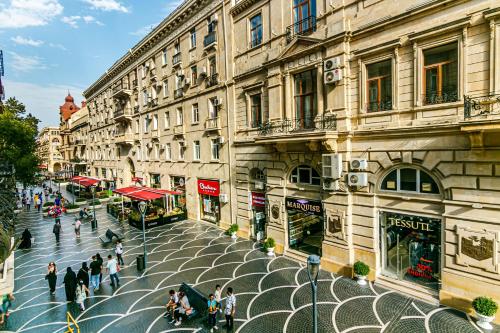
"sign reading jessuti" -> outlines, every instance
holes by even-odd
[[[386,213],[386,217],[387,221],[390,225],[420,231],[433,232],[434,230],[432,226],[440,220],[438,220],[425,217],[420,217],[408,215]]]

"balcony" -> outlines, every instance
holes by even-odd
[[[184,124],[180,124],[182,125],[177,125],[173,126],[173,134],[176,135],[184,135],[185,131],[185,127]]]
[[[220,117],[215,117],[217,118],[208,118],[205,122],[205,131],[213,131],[220,130],[221,128]]]
[[[389,101],[383,101],[379,102],[373,101],[375,102],[369,102],[366,104],[366,108],[367,112],[371,113],[374,112],[385,111],[392,110],[392,100],[387,100]]]
[[[204,37],[204,48],[208,48],[216,45],[217,39],[216,31],[213,31],[209,33]]]
[[[173,66],[176,66],[181,64],[181,52],[178,53],[172,56],[172,62]]]
[[[218,78],[218,73],[216,73],[209,76],[207,76],[207,80],[206,85],[207,89],[209,87],[215,86],[219,83]]]
[[[447,103],[457,102],[458,100],[458,96],[456,88],[451,90],[443,91],[432,91],[426,94],[422,94],[422,99],[423,105],[433,105]]]
[[[128,83],[124,82],[118,82],[120,83],[114,85],[112,89],[112,97],[115,98],[120,99],[127,98],[132,94],[132,90],[129,87]]]
[[[181,88],[179,88],[174,90],[174,97],[175,99],[183,97],[184,93],[183,89]]]
[[[482,149],[486,147],[495,147],[500,146],[500,94],[492,94],[485,96],[464,96],[464,120],[462,123],[461,130],[469,134],[471,149]]]
[[[116,133],[114,138],[116,144],[125,145],[133,145],[134,141],[133,135],[134,134],[130,133],[118,132],[120,133]]]
[[[316,23],[316,16],[310,16],[306,18],[291,25],[286,28],[286,39],[288,44],[298,36],[302,36],[309,35],[316,31],[317,26]]]
[[[308,141],[313,138],[318,136],[321,138],[325,137],[326,132],[332,132],[337,130],[337,119],[335,114],[330,114],[314,117],[307,117],[296,119],[286,119],[267,122],[258,127],[258,135],[257,140],[273,140],[280,141],[284,139],[292,141]]]
[[[119,109],[114,112],[113,116],[115,121],[131,121],[132,117],[132,110],[129,108],[122,108],[124,109]]]
[[[157,75],[157,71],[156,68],[152,68],[149,73],[150,73],[150,81],[152,82],[156,82],[158,79]]]

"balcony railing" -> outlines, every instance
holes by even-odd
[[[330,130],[334,132],[337,128],[337,119],[335,113],[330,115],[323,115],[319,117],[307,117],[295,119],[286,119],[268,122],[259,127],[259,136],[287,135],[291,135],[305,132],[324,131]]]
[[[113,114],[115,120],[127,120],[131,118],[132,116],[132,114],[131,109],[127,108],[123,108],[123,109],[116,110]]]
[[[172,59],[172,63],[174,66],[180,64],[181,62],[181,54],[180,52],[178,53],[174,55],[173,55]]]
[[[218,78],[218,73],[215,73],[207,77],[207,81],[206,85],[207,87],[211,87],[217,85],[219,83]]]
[[[367,112],[374,112],[383,111],[392,110],[392,102],[390,99],[389,101],[373,102],[369,102],[366,104],[366,108]]]
[[[491,115],[500,115],[500,94],[494,94],[496,95],[480,96],[464,96],[464,116],[465,120],[472,119],[476,117],[485,117]]]
[[[131,93],[129,86],[127,82],[120,82],[115,85],[114,85],[112,89],[112,93],[113,97],[117,98],[124,97],[128,97]]]
[[[205,130],[210,131],[215,130],[219,130],[221,127],[220,121],[220,117],[217,117],[213,118],[208,118],[205,122]]]
[[[175,99],[183,97],[184,93],[183,89],[181,88],[179,88],[175,90],[174,93],[174,97]]]
[[[423,94],[422,96],[422,100],[424,105],[433,105],[438,104],[449,103],[458,101],[458,95],[457,90],[448,90],[450,91],[435,92],[431,92],[427,94]]]
[[[205,48],[212,45],[212,44],[216,43],[217,38],[216,38],[217,36],[215,31],[213,31],[209,33],[204,37],[204,46]]]
[[[177,125],[173,126],[173,134],[176,135],[183,135],[185,131],[185,128],[183,124],[179,125]]]
[[[115,134],[115,138],[114,139],[116,144],[121,144],[132,145],[134,141],[133,134],[131,133],[119,132]]]
[[[291,25],[286,28],[286,39],[289,44],[295,37],[303,35],[307,35],[311,34],[316,31],[316,16],[310,16],[306,18]]]

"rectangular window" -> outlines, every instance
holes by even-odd
[[[148,102],[148,93],[146,89],[144,89],[142,93],[143,105],[144,106],[146,106]]]
[[[306,34],[316,30],[316,25],[315,17],[316,13],[316,0],[293,0],[293,13],[294,29],[294,33],[299,34]]]
[[[198,76],[197,70],[197,66],[196,65],[191,67],[191,82],[192,80],[191,84],[193,85],[197,84]]]
[[[179,142],[178,144],[179,150],[179,160],[184,160],[185,156],[185,151],[184,144]]]
[[[146,77],[147,71],[146,63],[143,63],[142,67],[141,65],[142,71],[142,78],[144,79]]]
[[[192,105],[192,123],[195,124],[199,123],[199,110],[198,105],[197,103]]]
[[[139,144],[139,146],[137,146],[137,158],[138,160],[142,160],[142,148]]]
[[[193,144],[193,154],[194,154],[193,158],[195,161],[199,161],[201,158],[200,145],[200,141],[194,141]]]
[[[162,51],[162,64],[163,66],[167,65],[167,59],[168,53],[167,55],[167,50],[165,47]]]
[[[180,53],[180,43],[175,43],[174,46],[174,54],[176,54]]]
[[[144,118],[144,133],[147,133],[148,131],[149,124],[148,123],[148,119],[146,118]]]
[[[210,76],[217,74],[217,71],[216,58],[217,57],[213,56],[209,58],[209,75],[212,75]]]
[[[164,117],[164,125],[165,129],[168,129],[170,126],[170,121],[169,112],[167,112],[169,111],[165,112]]]
[[[250,97],[251,103],[251,126],[252,128],[256,128],[261,126],[263,121],[262,116],[261,98],[261,94],[257,94]]]
[[[164,98],[168,97],[169,94],[168,89],[168,80],[164,80],[163,83],[163,96]]]
[[[424,49],[423,89],[424,92],[423,101],[425,105],[453,102],[458,101],[458,53],[457,42],[449,44],[425,50]]]
[[[260,14],[256,15],[250,19],[250,31],[251,43],[251,47],[259,46],[262,42],[262,16],[263,15]]]
[[[217,98],[212,98],[208,100],[208,105],[209,119],[216,119],[218,116],[218,102]]]
[[[177,125],[182,125],[183,123],[183,112],[182,108],[178,108],[177,111],[177,116],[176,121],[177,119]]]
[[[190,32],[190,48],[195,48],[196,46],[196,30],[193,28]]]
[[[169,143],[168,142],[165,146],[165,158],[166,160],[170,160],[172,159],[171,148],[171,144]]]
[[[211,139],[211,159],[214,160],[219,160],[219,146],[218,139]]]
[[[295,90],[294,88],[295,110],[295,118],[293,122],[294,127],[301,129],[314,128],[315,124],[314,119],[316,115],[317,101],[317,74],[316,70],[310,70],[294,75]]]
[[[158,116],[159,115],[155,114],[153,116],[153,130],[157,130],[158,128]]]
[[[157,160],[159,159],[159,145],[158,143],[154,145],[154,159]]]
[[[392,109],[392,60],[386,60],[377,63],[366,65],[367,75],[367,112],[372,112],[388,110]]]

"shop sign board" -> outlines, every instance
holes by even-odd
[[[198,193],[201,194],[212,196],[219,196],[220,192],[220,186],[219,181],[215,180],[198,179]]]
[[[265,205],[265,194],[256,192],[252,192],[251,195],[251,202],[252,206],[257,207],[264,207]]]
[[[322,205],[320,201],[315,201],[304,199],[300,199],[286,197],[286,209],[289,210],[298,210],[307,213],[316,215],[323,216],[323,212]]]

